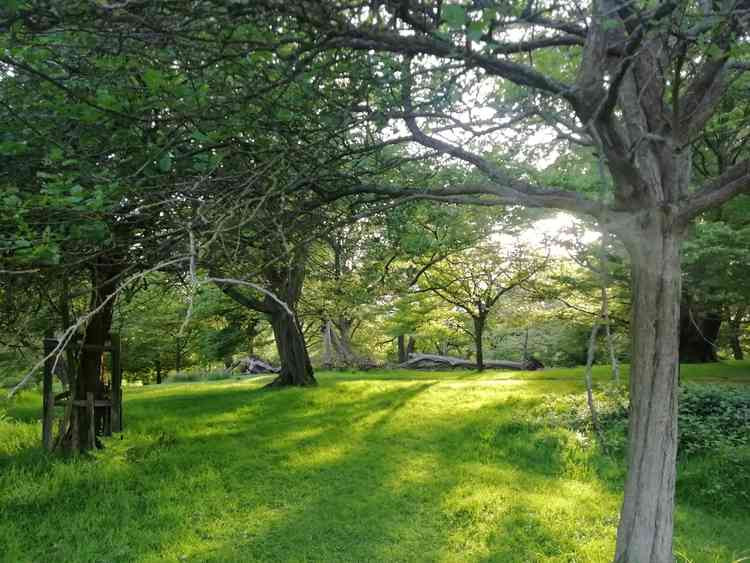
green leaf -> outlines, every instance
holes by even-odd
[[[159,169],[163,172],[167,172],[171,170],[172,166],[172,158],[171,154],[167,152],[162,156],[158,162]]]
[[[20,142],[12,141],[5,141],[0,143],[0,155],[13,155],[22,154],[27,148],[27,143],[24,141]]]
[[[21,203],[21,199],[17,196],[12,194],[10,195],[5,197],[3,201],[6,206],[9,207],[16,207]]]
[[[57,147],[53,147],[50,151],[48,157],[51,161],[59,161],[63,159],[63,152],[61,148]]]
[[[210,137],[207,135],[201,132],[196,130],[191,134],[191,138],[199,142],[203,142],[210,141]]]
[[[723,49],[717,45],[713,44],[708,46],[706,52],[706,56],[712,59],[719,58],[724,55]]]
[[[149,90],[154,91],[158,90],[164,81],[164,77],[162,73],[155,69],[151,68],[145,70],[143,74],[143,78]]]
[[[19,6],[19,0],[3,0],[3,6],[2,10],[6,11],[6,14],[11,16],[15,15],[18,10]]]
[[[463,27],[466,21],[466,15],[465,8],[462,6],[453,4],[445,6],[442,11],[442,17],[451,29],[459,29]]]
[[[471,40],[476,42],[480,41],[484,33],[484,28],[481,22],[471,22],[468,26],[467,33],[467,37]]]

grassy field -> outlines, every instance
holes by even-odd
[[[319,373],[319,388],[264,391],[261,379],[127,388],[125,400],[125,434],[107,440],[105,450],[77,459],[49,458],[38,449],[40,399],[30,391],[11,403],[0,403],[0,464],[0,561],[74,561],[519,561],[611,561],[624,473],[621,460],[600,456],[575,432],[533,423],[530,415],[546,394],[581,393],[581,370],[551,370],[535,373],[436,373],[414,372]],[[681,561],[728,562],[750,555],[750,513],[732,498],[715,498],[698,490],[711,475],[710,459],[681,464],[676,521],[676,550]],[[750,363],[730,363],[719,366],[689,366],[682,370],[684,380],[750,383]],[[600,382],[608,377],[604,367],[595,374]]]

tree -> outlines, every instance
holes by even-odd
[[[183,296],[163,275],[155,274],[145,279],[147,287],[128,292],[117,303],[113,324],[121,335],[122,349],[122,365],[124,377],[128,379],[140,379],[145,382],[154,381],[158,384],[162,383],[164,376],[175,366],[176,358],[175,350],[178,345],[178,339],[188,340],[189,334],[180,335],[187,306]]]
[[[391,342],[396,339],[396,357],[399,364],[405,363],[415,351],[434,352],[441,355],[448,355],[450,347],[462,353],[466,347],[471,345],[466,335],[462,321],[454,308],[430,292],[419,293],[404,291],[389,296],[384,323],[385,333],[392,337]]]
[[[715,218],[696,224],[693,232],[684,245],[683,256],[685,267],[685,285],[690,289],[683,297],[683,337],[681,341],[681,354],[685,361],[710,361],[716,359],[720,326],[725,320],[728,326],[730,345],[736,359],[742,359],[742,349],[739,342],[741,327],[745,320],[749,295],[746,280],[746,273],[750,263],[750,229],[744,218],[733,217],[733,213],[725,213],[724,218]],[[690,324],[693,330],[684,326]],[[746,203],[739,208],[746,208]]]
[[[419,284],[425,273],[452,254],[467,249],[500,228],[500,224],[493,215],[482,209],[440,205],[427,201],[404,203],[386,214],[381,245],[371,245],[371,255],[382,264],[381,283],[386,293],[390,294],[394,310],[389,320],[389,332],[397,339],[398,363],[404,363],[415,350],[417,331],[422,339],[426,334],[426,328],[432,337],[442,335],[442,340],[436,343],[437,353],[444,352],[448,344],[448,336],[455,337],[456,330],[448,327],[445,322],[434,322],[440,312],[431,300],[417,299],[411,289]],[[427,181],[439,185],[445,182],[465,177],[465,171],[447,166],[441,173],[433,174]],[[509,230],[521,218],[510,212],[503,222],[502,228]],[[461,323],[448,322],[456,326]]]
[[[333,56],[301,76],[289,50],[275,40],[289,19],[261,10],[248,12],[238,6],[201,2],[186,9],[180,5],[103,6],[75,0],[56,7],[34,2],[34,7],[11,5],[0,10],[3,88],[9,131],[19,130],[0,145],[14,160],[13,188],[29,185],[33,197],[13,195],[2,200],[3,208],[19,208],[14,225],[24,226],[24,210],[35,209],[35,198],[48,203],[53,183],[56,208],[74,207],[61,223],[60,239],[69,245],[74,218],[86,228],[104,225],[91,252],[93,314],[88,324],[80,381],[90,392],[95,386],[95,346],[102,343],[111,322],[111,306],[126,274],[151,266],[178,249],[182,266],[196,258],[187,248],[190,234],[216,244],[222,229],[214,230],[195,215],[215,215],[204,206],[217,205],[224,217],[216,226],[234,219],[234,227],[250,222],[242,213],[263,201],[267,211],[278,205],[284,211],[255,232],[263,236],[286,219],[285,230],[315,209],[312,199],[328,203],[327,184],[347,185],[359,175],[363,156],[355,136],[347,133],[358,125],[350,110],[368,89],[366,65],[353,66],[347,58]],[[298,297],[304,264],[286,276],[271,267],[262,275],[289,299]],[[57,247],[14,235],[11,247],[14,257],[56,258]],[[299,331],[291,328],[287,312],[273,311],[276,333],[287,337],[280,347],[306,357],[304,346],[290,344]],[[312,372],[305,360],[281,374],[278,382],[311,382]],[[272,264],[292,252],[284,242],[275,241],[265,255]],[[151,229],[152,239],[165,241],[159,252],[144,255],[145,228]],[[58,131],[65,131],[64,142],[50,150],[47,143]],[[80,220],[82,215],[103,209],[104,221]],[[68,252],[63,263],[82,263],[82,253]],[[107,245],[112,225],[118,226],[117,245]],[[349,72],[349,81],[333,81],[334,73]],[[281,308],[281,299],[271,299],[263,308]],[[271,182],[269,170],[284,180]],[[129,224],[138,225],[126,234],[122,227]],[[299,377],[285,377],[299,370]],[[220,193],[228,184],[236,187]]]
[[[279,152],[302,167],[283,194],[313,192],[323,202],[354,195],[380,202],[389,197],[491,205],[557,208],[589,215],[621,239],[630,254],[633,292],[631,324],[633,354],[627,479],[615,555],[616,561],[661,562],[671,560],[675,474],[679,312],[681,276],[680,246],[693,219],[750,188],[750,161],[744,158],[705,179],[691,176],[692,142],[727,111],[720,103],[731,82],[748,70],[745,1],[727,7],[716,3],[592,1],[583,5],[481,2],[428,5],[414,0],[355,3],[331,1],[290,3],[260,2],[249,7],[212,2],[99,5],[81,0],[53,6],[41,1],[32,10],[14,5],[2,12],[4,74],[36,78],[72,105],[77,119],[95,124],[101,115],[128,121],[133,113],[141,117],[142,128],[117,127],[137,156],[134,160],[114,150],[117,136],[92,130],[92,139],[103,140],[106,150],[87,160],[87,169],[117,171],[117,179],[130,179],[141,163],[170,172],[177,161],[188,168],[205,156],[201,176],[214,169],[221,146],[233,147],[233,165],[247,177],[265,169]],[[606,199],[538,179],[520,143],[532,131],[545,131],[572,143],[592,146],[603,171]],[[461,179],[439,183],[382,176],[369,163],[397,165],[420,158],[439,167],[449,156],[475,171]],[[255,105],[267,78],[327,104],[282,106],[284,116],[269,103]],[[140,93],[136,108],[118,107],[119,94],[93,79],[102,70],[127,92],[133,77]],[[414,142],[423,148],[394,161],[384,149],[402,142]],[[294,131],[301,120],[290,108],[321,118],[314,126]],[[51,62],[46,53],[55,45],[72,59]],[[136,150],[144,138],[156,138],[156,152]],[[368,164],[354,156],[375,147],[378,151]],[[251,118],[268,126],[265,131],[244,129]],[[289,279],[278,284],[294,298],[296,283]],[[40,41],[33,50],[17,42],[30,36]],[[134,60],[151,71],[132,77]],[[99,271],[115,266],[119,257],[106,257]],[[497,139],[502,129],[505,143],[517,145],[506,153]],[[269,130],[274,143],[253,142]],[[184,235],[192,216],[186,211],[181,217]],[[351,158],[342,166],[341,144]],[[204,130],[218,130],[217,138],[205,137]],[[195,170],[172,179],[196,178]],[[122,166],[106,166],[111,154]],[[315,72],[327,77],[323,84],[314,78]],[[77,53],[95,53],[92,61]],[[119,190],[131,182],[114,182]],[[401,121],[407,133],[393,125]]]
[[[107,109],[93,101],[70,100],[64,81],[75,82],[80,93],[95,90],[110,100],[119,92],[118,102],[137,115],[143,108],[130,88],[123,88],[127,73],[114,77],[114,68],[104,66],[94,81],[85,69],[71,62],[75,48],[91,47],[90,41],[63,33],[45,35],[41,45],[35,32],[24,33],[21,27],[11,40],[3,34],[4,53],[0,64],[3,76],[0,85],[4,102],[0,114],[6,134],[0,149],[3,167],[14,172],[2,178],[3,190],[10,194],[0,201],[3,220],[2,260],[10,276],[37,275],[66,282],[50,282],[59,288],[58,318],[50,321],[48,331],[65,324],[65,344],[76,339],[71,329],[81,328],[80,343],[75,364],[78,369],[72,385],[73,400],[82,401],[92,392],[97,400],[104,398],[101,348],[109,336],[116,294],[122,280],[164,251],[163,242],[155,233],[164,234],[160,219],[151,217],[148,235],[137,207],[152,202],[153,192],[136,194],[129,179],[148,157],[139,128],[131,117],[112,108]],[[82,320],[70,318],[70,295],[90,294],[87,316]],[[85,448],[89,431],[89,418],[81,416],[79,443]],[[64,432],[72,439],[72,426]]]
[[[716,361],[720,327],[726,323],[733,353],[738,360],[743,356],[739,338],[746,311],[747,298],[744,285],[736,275],[746,260],[747,243],[746,239],[748,198],[740,197],[703,215],[687,239],[684,251],[685,270],[680,337],[680,356],[683,361]],[[717,118],[710,121],[703,133],[694,143],[693,169],[696,177],[704,181],[721,175],[748,157],[750,107],[746,102],[747,76],[742,76],[731,83],[721,101]]]
[[[321,333],[322,364],[327,367],[356,367],[371,361],[354,346],[354,339],[357,333],[373,314],[373,306],[380,292],[377,282],[376,260],[368,249],[377,240],[380,227],[378,218],[369,218],[349,223],[322,234],[311,255],[311,273],[308,277],[304,292],[301,316]]]
[[[420,291],[429,291],[470,316],[472,321],[472,329],[468,331],[474,341],[476,362],[479,371],[484,370],[484,357],[483,344],[487,320],[494,306],[502,296],[526,283],[540,270],[545,267],[547,260],[534,254],[529,248],[520,244],[504,248],[502,244],[495,244],[486,242],[449,256],[426,271],[419,283]]]
[[[680,285],[681,279],[680,247],[688,226],[697,216],[750,188],[750,160],[741,160],[717,176],[697,182],[691,177],[692,142],[722,110],[720,103],[731,81],[750,68],[744,60],[746,35],[745,6],[736,3],[728,9],[709,3],[649,3],[603,0],[582,5],[501,4],[493,2],[426,5],[419,2],[370,2],[366,8],[335,2],[286,6],[304,24],[316,29],[320,39],[316,48],[362,50],[389,53],[403,61],[400,70],[389,77],[398,93],[390,107],[370,108],[371,114],[404,121],[411,141],[477,168],[484,180],[422,191],[425,198],[558,208],[592,216],[623,242],[630,255],[633,292],[631,327],[633,351],[630,386],[631,407],[627,475],[615,557],[618,562],[664,562],[672,560]],[[566,140],[593,146],[611,184],[610,200],[597,201],[577,192],[539,184],[488,153],[482,146],[450,141],[445,129],[468,129],[476,135],[520,122],[527,124],[549,122]],[[473,87],[479,93],[482,81],[494,103],[487,102],[487,110],[501,106],[492,123],[456,123],[455,115],[470,116],[461,104],[466,98],[444,93]],[[362,193],[403,194],[408,188],[386,184],[361,186]]]

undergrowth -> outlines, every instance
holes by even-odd
[[[704,506],[720,509],[734,508],[743,511],[750,500],[750,392],[747,388],[716,385],[684,384],[680,389],[678,424],[678,494],[689,489],[691,501]],[[588,446],[595,447],[594,429],[585,393],[563,395],[547,395],[533,412],[532,418],[539,424],[554,427],[563,427],[577,433]],[[628,410],[627,387],[608,384],[593,393],[606,449],[617,458],[624,458],[627,442]]]

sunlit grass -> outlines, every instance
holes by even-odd
[[[107,450],[75,460],[50,459],[38,450],[40,396],[30,391],[5,407],[10,417],[0,423],[0,560],[9,562],[46,561],[611,561],[623,478],[622,462],[599,456],[569,431],[527,424],[528,412],[548,393],[580,392],[581,370],[548,370],[541,372],[415,372],[319,373],[319,388],[263,391],[264,379],[127,388],[125,403],[125,434],[106,441]],[[745,511],[708,509],[684,493],[678,500],[676,549],[691,561],[737,561],[750,551],[750,516]],[[717,366],[684,366],[682,378],[750,382],[748,363]],[[609,380],[607,367],[596,368],[596,382]]]

